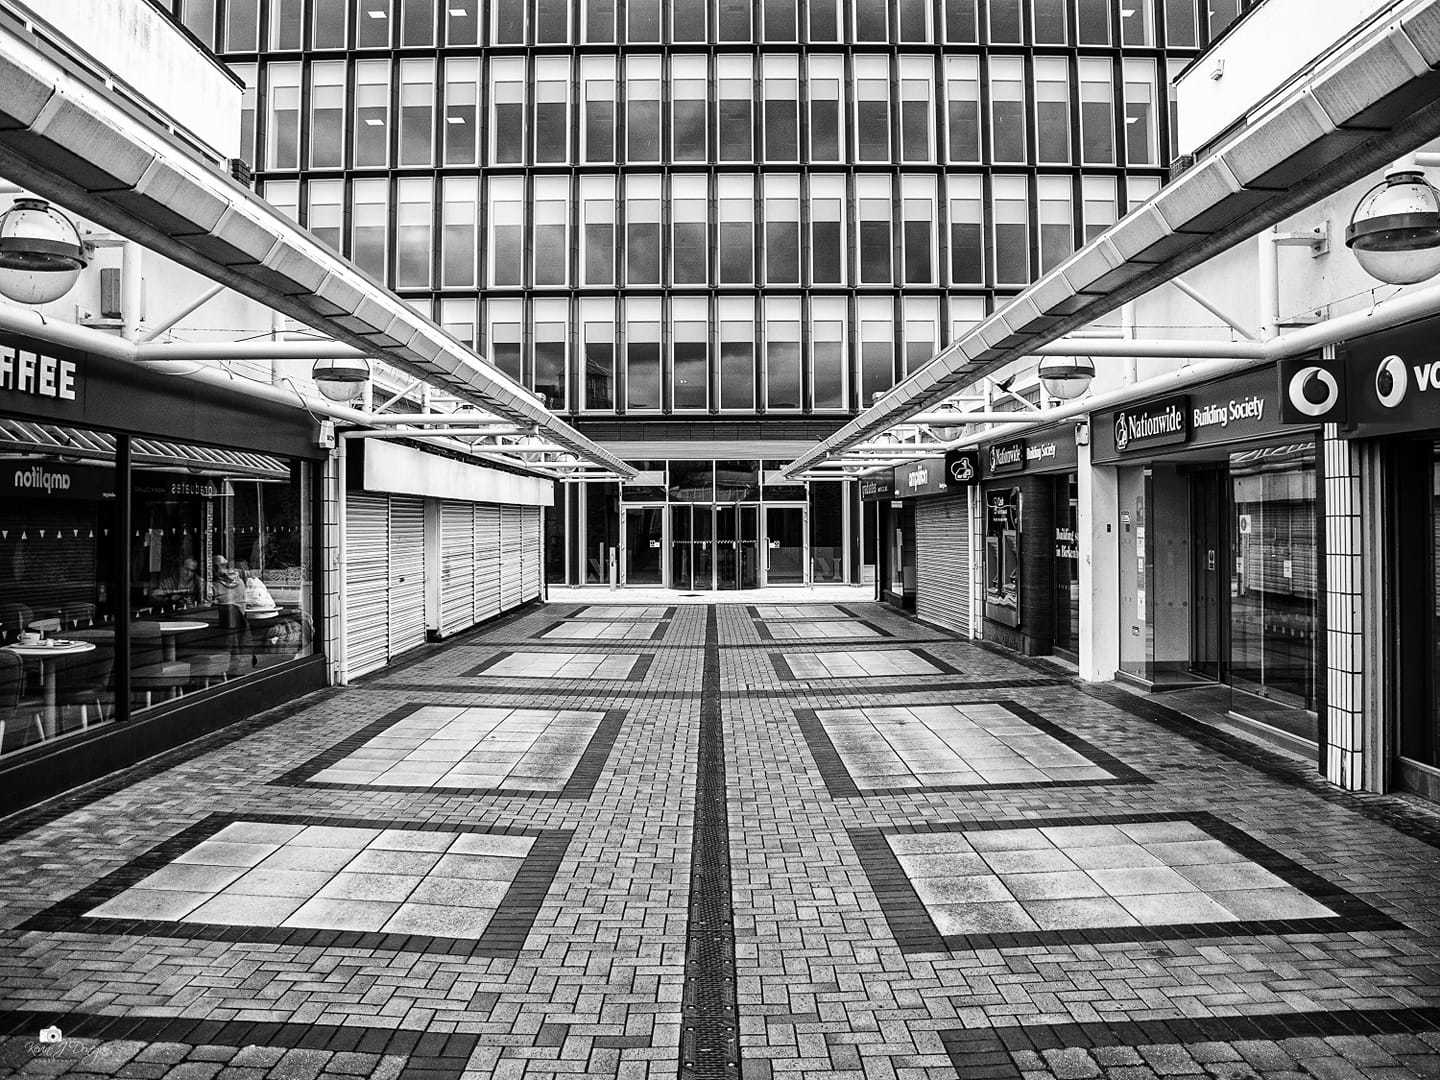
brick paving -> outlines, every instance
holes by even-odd
[[[251,720],[0,825],[0,1076],[232,1078],[658,1076],[990,1077],[1054,1080],[1440,1079],[1440,816],[1419,803],[1326,789],[1307,766],[1213,733],[1116,688],[1077,688],[1059,670],[966,642],[872,604],[603,605],[537,607],[416,655],[378,676]]]

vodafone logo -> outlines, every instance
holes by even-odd
[[[1287,390],[1289,401],[1293,408],[1302,415],[1313,417],[1321,417],[1332,411],[1340,401],[1340,389],[1334,374],[1324,368],[1312,365],[1297,371],[1290,380]]]
[[[1381,405],[1388,409],[1394,409],[1404,401],[1409,389],[1409,375],[1407,367],[1403,359],[1397,355],[1388,355],[1380,362],[1375,375],[1375,390],[1377,399]]]

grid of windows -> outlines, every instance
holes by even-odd
[[[489,0],[174,0],[194,32],[215,45],[245,83],[245,146],[268,198],[562,409],[588,413],[849,411],[862,407],[995,306],[1158,189],[1174,143],[1169,86],[1179,68],[1241,12],[1244,0],[907,0]]]

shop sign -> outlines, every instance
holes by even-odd
[[[880,501],[890,496],[892,475],[888,472],[876,477],[863,477],[859,480],[861,501]]]
[[[1337,359],[1328,361],[1311,357],[1283,362],[1280,366],[1280,387],[1287,421],[1312,424],[1330,422],[1353,425],[1352,434],[1379,433],[1360,430],[1369,427],[1389,431],[1440,427],[1440,359],[1435,359],[1434,338],[1437,321],[1432,319],[1357,339],[1339,347]]]
[[[946,460],[937,456],[893,469],[893,494],[898,498],[908,498],[926,495],[943,493],[947,490],[946,475]]]
[[[1346,423],[1348,418],[1349,404],[1349,388],[1345,361],[1340,359],[1321,359],[1312,355],[1284,360],[1278,364],[1281,419],[1286,424]]]
[[[62,407],[73,404],[78,410],[83,404],[83,383],[77,362],[7,345],[0,344],[0,399],[18,410],[41,403]]]
[[[0,497],[12,496],[20,498],[90,500],[114,497],[114,470],[93,466],[73,466],[51,460],[39,461],[25,461],[5,462],[0,469]]]
[[[1070,560],[1078,560],[1079,556],[1077,535],[1075,529],[1067,526],[1057,526],[1054,531],[1054,554],[1057,559]]]
[[[1113,425],[1115,450],[1121,453],[1183,443],[1190,439],[1190,398],[1182,395],[1116,411]]]
[[[979,478],[979,453],[975,450],[951,450],[945,455],[944,468],[947,483],[953,486],[971,484]]]
[[[1022,472],[1026,466],[1026,444],[1024,440],[1014,440],[1009,442],[992,444],[987,448],[986,463],[986,475],[991,476]]]
[[[233,492],[224,490],[213,478],[163,478],[153,480],[137,478],[132,485],[132,491],[136,494],[141,494],[154,497],[193,497],[210,498],[233,494]]]

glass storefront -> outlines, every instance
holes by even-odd
[[[1055,595],[1053,648],[1074,660],[1079,650],[1080,598],[1079,584],[1078,499],[1078,480],[1074,473],[1054,477],[1054,529],[1053,570]]]
[[[984,554],[985,582],[985,617],[1007,626],[1019,626],[1021,492],[1019,486],[987,489],[985,493]]]
[[[0,720],[0,753],[14,753],[50,740],[143,714],[143,710],[313,654],[314,647],[314,483],[309,463],[264,454],[0,418]],[[122,698],[122,673],[131,691]],[[128,508],[117,493],[129,490]]]

